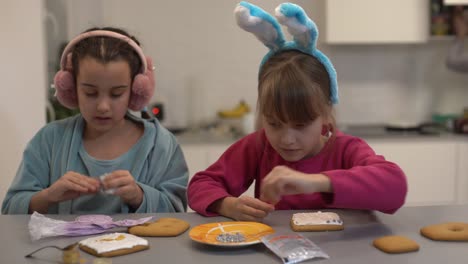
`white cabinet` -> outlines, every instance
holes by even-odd
[[[377,154],[383,155],[388,160],[394,162],[400,166],[406,174],[408,182],[408,191],[405,206],[422,205],[452,204],[457,203],[457,170],[457,161],[458,143],[454,141],[450,141],[418,140],[414,141],[402,140],[386,140],[388,141],[369,140],[368,142]],[[468,156],[468,146],[465,151]]]
[[[197,144],[189,144],[185,145],[181,145],[182,150],[188,167],[189,172],[189,176],[190,178],[196,173],[207,168],[208,158],[207,145]]]
[[[468,0],[444,0],[444,5],[468,5]]]
[[[391,43],[419,43],[426,42],[429,37],[429,0],[423,0],[330,0],[326,0],[326,23],[325,42],[332,44],[360,44]]]
[[[459,144],[458,153],[458,160],[457,158],[458,164],[458,172],[457,197],[458,203],[464,204],[468,203],[468,141],[464,141],[464,142]]]

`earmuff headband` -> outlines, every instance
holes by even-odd
[[[141,73],[145,73],[147,69],[147,65],[146,58],[142,50],[138,44],[129,37],[112,31],[102,30],[94,30],[92,31],[86,32],[79,35],[70,41],[65,48],[62,54],[60,64],[62,70],[66,70],[67,65],[68,55],[76,44],[82,40],[87,38],[94,37],[110,37],[114,38],[119,39],[128,43],[137,53],[140,58],[142,65],[140,71]]]
[[[75,78],[72,73],[71,56],[73,47],[81,40],[92,37],[109,37],[119,39],[129,44],[137,53],[141,61],[142,66],[139,73],[133,79],[130,99],[128,107],[132,110],[139,111],[147,105],[153,96],[155,85],[154,73],[153,72],[154,69],[151,58],[145,56],[139,45],[129,37],[115,32],[104,30],[95,30],[80,34],[69,42],[63,51],[60,63],[61,68],[56,74],[54,78],[54,84],[56,91],[57,100],[64,106],[70,109],[74,109],[78,107],[78,102]]]

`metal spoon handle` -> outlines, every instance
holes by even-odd
[[[62,251],[70,250],[71,249],[77,245],[77,243],[74,243],[65,247],[64,248],[52,245],[44,246],[24,256],[27,258],[33,257],[31,256],[36,253],[38,253],[37,252],[47,248],[55,248]]]

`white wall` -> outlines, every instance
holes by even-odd
[[[66,16],[68,20],[66,24],[67,28],[68,38],[71,39],[75,37],[78,34],[89,28],[94,27],[102,26],[102,1],[90,0],[81,0],[77,1],[73,0],[44,0],[47,2],[58,1],[66,5]]]
[[[46,68],[42,10],[42,1],[14,0],[2,1],[0,8],[0,31],[2,35],[0,46],[0,78],[1,82],[0,89],[1,102],[0,107],[1,136],[0,141],[1,150],[0,167],[0,199],[3,200],[4,195],[11,181],[15,174],[25,146],[38,129],[45,124]]]

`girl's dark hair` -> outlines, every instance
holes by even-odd
[[[75,77],[78,75],[79,67],[79,62],[83,57],[89,56],[103,63],[108,63],[112,61],[123,60],[129,63],[131,74],[131,80],[137,75],[141,68],[142,63],[140,58],[134,48],[130,46],[127,42],[111,37],[97,36],[84,39],[75,45],[72,52],[72,64],[73,68],[72,72]],[[127,36],[140,45],[139,41],[134,37],[130,35],[125,31],[119,28],[107,27],[100,28],[94,27],[96,28],[91,28],[85,31],[86,32],[97,30],[103,30],[115,32]]]
[[[320,116],[328,118],[331,122],[330,130],[334,131],[335,123],[332,111],[332,104],[330,98],[330,82],[329,75],[322,63],[312,56],[295,50],[289,50],[280,52],[270,57],[260,69],[258,89],[258,111],[260,115],[275,119],[285,123],[287,122],[306,123],[314,120]]]

